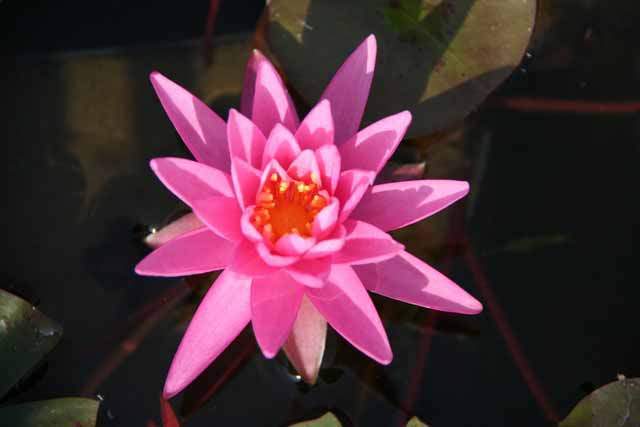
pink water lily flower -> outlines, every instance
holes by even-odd
[[[447,207],[468,193],[467,182],[440,180],[416,180],[373,185],[374,179],[397,147],[412,119],[408,111],[389,116],[358,131],[373,76],[376,52],[376,38],[370,35],[349,57],[330,82],[317,105],[300,121],[286,88],[273,65],[257,51],[253,52],[248,64],[240,111],[230,110],[227,124],[196,97],[155,71],[150,79],[169,117],[196,160],[158,157],[150,165],[164,185],[194,211],[159,233],[153,244],[158,247],[136,266],[137,274],[157,276],[184,276],[224,269],[200,304],[173,359],[164,388],[165,397],[173,397],[197,377],[250,322],[260,349],[270,359],[282,348],[304,378],[314,382],[325,345],[326,322],[355,347],[381,364],[391,363],[392,354],[385,330],[367,291],[432,309],[468,314],[480,313],[482,305],[450,280],[408,252],[387,233],[420,220]]]

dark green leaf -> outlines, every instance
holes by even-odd
[[[596,427],[603,426],[636,427],[640,425],[640,378],[627,379],[623,378],[599,388],[579,402],[566,419],[560,423],[560,427]]]
[[[0,290],[0,367],[0,397],[5,395],[22,377],[29,373],[40,360],[57,344],[62,332],[60,326],[37,310],[30,304],[24,300],[3,290]]]
[[[270,4],[269,42],[271,50],[293,88],[298,91],[309,105],[316,102],[330,79],[350,52],[372,32],[378,39],[378,55],[374,81],[364,120],[365,124],[406,109],[412,110],[413,120],[408,136],[426,135],[445,128],[473,111],[516,67],[524,54],[532,31],[536,7],[535,0],[506,1],[502,0],[456,0],[428,1],[403,0],[393,7],[390,0],[272,0]]]
[[[28,403],[0,408],[0,419],[3,425],[14,427],[95,427],[97,413],[99,402],[95,400],[83,398],[62,398]]]

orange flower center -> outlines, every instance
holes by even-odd
[[[312,233],[312,223],[319,211],[327,205],[327,199],[319,193],[318,178],[311,173],[310,182],[306,182],[293,180],[284,182],[277,173],[273,173],[265,183],[256,198],[256,206],[250,222],[267,239],[274,243],[282,236],[289,233],[295,233],[304,237],[310,237]]]

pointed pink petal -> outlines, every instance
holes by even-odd
[[[411,121],[411,115],[408,111],[404,111],[395,115],[387,117],[374,123],[366,128],[360,131],[353,137],[340,146],[340,153],[342,162],[342,166],[345,170],[350,169],[359,169],[372,171],[377,174],[386,163],[396,149],[403,137]]]
[[[250,280],[236,275],[226,269],[211,287],[205,296],[192,319],[172,362],[165,384],[163,394],[167,398],[171,398],[181,391],[190,383],[229,345],[248,323],[251,317],[250,288]]]
[[[241,211],[235,198],[221,197],[213,197],[198,201],[193,204],[193,208],[196,215],[216,234],[230,241],[239,241],[243,236],[240,226],[242,211]]]
[[[264,149],[266,142],[264,135],[256,125],[249,119],[232,108],[229,112],[227,127],[227,132],[230,155],[243,160],[256,168],[260,168]]]
[[[334,139],[334,127],[330,104],[329,100],[322,100],[311,110],[302,122],[296,132],[295,137],[298,141],[302,149],[310,149],[315,150],[324,145],[333,145]]]
[[[259,188],[263,188],[265,184],[271,177],[275,173],[279,176],[282,181],[289,181],[290,177],[284,169],[276,159],[271,159],[267,165],[263,168],[260,179]]]
[[[307,287],[316,288],[324,286],[324,282],[330,271],[332,262],[331,257],[323,257],[325,258],[311,259],[303,259],[292,265],[286,268],[286,272],[295,280],[299,283]]]
[[[320,174],[320,170],[314,152],[311,150],[306,149],[301,152],[290,165],[287,171],[289,176],[297,180],[313,181],[319,184]]]
[[[259,256],[254,243],[245,240],[239,243],[232,257],[228,270],[244,277],[254,278],[269,275],[273,273],[275,269],[264,262],[261,256]]]
[[[351,216],[352,218],[368,222],[385,231],[394,230],[416,222],[434,214],[447,207],[467,194],[469,189],[468,183],[463,181],[441,180],[421,180],[419,181],[407,181],[377,185],[372,188],[370,192],[366,194]]]
[[[260,173],[258,170],[239,158],[232,158],[232,180],[236,197],[241,208],[243,209],[254,204],[257,192],[259,188],[260,180]]]
[[[355,266],[354,269],[364,284],[370,291],[401,301],[437,310],[465,314],[476,314],[482,311],[482,305],[464,290],[439,272],[417,258],[406,252],[402,252],[394,258],[378,263],[359,266]]]
[[[305,259],[321,258],[335,253],[339,251],[344,247],[346,234],[346,230],[343,225],[339,225],[335,230],[332,236],[329,238],[319,242],[305,253],[303,257]]]
[[[334,195],[339,199],[342,206],[339,218],[340,223],[345,221],[360,202],[375,177],[373,172],[354,169],[348,170],[342,172]]]
[[[377,228],[365,222],[352,220],[348,220],[343,223],[347,233],[344,246],[341,251],[334,256],[334,263],[355,265],[379,262],[393,257],[404,249],[404,246],[394,241],[391,236]]]
[[[206,227],[192,212],[181,217],[158,230],[153,232],[146,237],[145,236],[144,242],[153,249],[156,249],[169,241],[189,232]]]
[[[230,165],[225,122],[205,104],[187,91],[158,72],[152,72],[149,78],[169,118],[182,139],[196,159],[201,162],[225,172],[229,172]]]
[[[273,253],[269,246],[268,247],[266,243],[260,242],[255,244],[256,251],[265,264],[273,268],[277,268],[284,267],[294,264],[299,258],[299,256],[290,256],[280,255]]]
[[[323,188],[327,189],[331,195],[333,195],[337,186],[340,177],[341,167],[341,160],[339,152],[335,145],[326,145],[321,147],[315,152],[321,176]]]
[[[312,226],[312,235],[318,240],[322,240],[332,232],[336,226],[340,209],[340,204],[337,198],[333,197],[330,201],[328,205],[321,209],[314,219]]]
[[[294,105],[281,79],[276,70],[270,62],[266,59],[258,64],[257,71],[251,118],[254,123],[261,129],[264,135],[269,135],[276,123],[281,123],[293,133],[298,128],[299,120]]]
[[[365,108],[368,97],[375,66],[376,52],[376,36],[370,35],[347,59],[333,77],[320,99],[330,100],[335,129],[335,144],[340,145],[348,139],[355,135],[359,127]]]
[[[392,352],[384,329],[375,307],[360,280],[351,267],[344,265],[334,265],[324,287],[315,289],[307,288],[306,292],[313,304],[335,330],[354,346],[368,356],[382,364],[389,364],[392,359]]]
[[[305,296],[302,300],[297,316],[290,334],[285,343],[283,348],[287,357],[301,377],[309,384],[314,384],[317,378],[324,352],[326,340],[326,321]]]
[[[306,238],[294,233],[290,233],[281,237],[276,241],[274,249],[278,254],[286,256],[300,256],[309,250],[316,242],[315,238]]]
[[[274,127],[266,143],[263,154],[262,161],[262,166],[263,168],[273,159],[277,160],[279,164],[285,168],[289,166],[294,159],[299,155],[301,151],[296,140],[289,130],[282,125],[278,123]]]
[[[258,67],[266,59],[263,54],[256,49],[254,49],[251,53],[246,67],[244,83],[243,84],[241,99],[241,106],[240,110],[242,114],[248,117],[251,117],[253,109],[253,102],[255,90],[255,85]]]
[[[244,236],[250,241],[255,243],[264,241],[262,234],[251,224],[251,218],[254,212],[254,208],[255,207],[251,206],[244,211],[241,218],[240,223],[241,230]]]
[[[156,249],[139,262],[135,269],[136,273],[142,275],[172,277],[198,274],[218,270],[226,267],[231,261],[231,255],[236,244],[217,236],[207,228],[203,228],[191,232],[174,239]]]
[[[187,204],[191,206],[192,202],[215,196],[221,196],[233,197],[233,189],[229,175],[221,171],[201,163],[185,159],[175,158],[157,158],[150,161],[150,165],[152,169],[164,185],[175,195]]]
[[[257,341],[265,357],[270,358],[274,357],[289,335],[298,312],[303,295],[303,287],[297,283],[289,276],[282,271],[269,276],[255,279],[252,283],[251,297],[253,330]]]

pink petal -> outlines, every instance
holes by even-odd
[[[334,256],[334,263],[355,265],[360,264],[367,264],[382,261],[393,257],[404,249],[404,246],[394,241],[391,236],[377,228],[365,222],[348,220],[343,223],[347,233],[344,246],[341,251]]]
[[[240,221],[242,213],[235,198],[221,197],[213,197],[198,201],[193,204],[193,208],[196,215],[216,234],[230,241],[239,241],[243,236],[240,226]]]
[[[391,183],[374,186],[369,193],[365,195],[360,203],[353,213],[352,218],[368,222],[385,231],[397,229],[413,223],[432,215],[447,207],[467,194],[469,190],[469,184],[463,181],[441,180],[422,180]]]
[[[297,282],[307,287],[316,288],[324,286],[324,282],[330,271],[331,267],[331,257],[323,257],[325,258],[311,259],[304,259],[286,268],[286,272]]]
[[[254,205],[256,196],[260,183],[260,172],[256,169],[244,161],[238,158],[232,158],[232,179],[236,197],[241,208],[245,208],[250,205]]]
[[[241,230],[244,236],[250,241],[255,243],[258,242],[262,242],[264,239],[262,235],[253,225],[250,220],[252,216],[254,211],[254,206],[247,208],[243,213],[241,218],[240,223]]]
[[[289,335],[298,312],[303,295],[303,287],[282,271],[269,276],[255,279],[251,287],[252,323],[256,339],[265,357],[270,358],[274,357]]]
[[[334,137],[334,127],[330,104],[329,100],[322,100],[311,110],[302,122],[296,132],[295,137],[298,141],[302,149],[310,149],[315,150],[324,145],[333,145]]]
[[[277,160],[279,164],[287,168],[295,158],[299,155],[301,150],[296,140],[289,130],[282,125],[278,123],[274,127],[266,143],[263,154],[262,161],[262,166],[263,168],[273,159]]]
[[[309,250],[316,242],[315,238],[306,238],[294,233],[289,233],[279,238],[276,243],[274,249],[278,254],[286,256],[300,256]]]
[[[267,165],[263,168],[260,179],[259,188],[263,188],[265,184],[271,177],[274,172],[280,177],[282,181],[289,181],[290,177],[280,164],[276,159],[271,159]]]
[[[347,170],[342,172],[334,195],[340,200],[342,207],[338,221],[342,222],[347,219],[352,212],[358,205],[375,177],[374,173],[370,171],[356,170]]]
[[[320,174],[320,170],[314,153],[312,150],[306,149],[301,152],[293,162],[292,162],[287,170],[289,176],[297,180],[313,181],[319,184]]]
[[[255,85],[258,67],[266,59],[263,54],[256,49],[254,49],[251,53],[246,67],[244,83],[243,84],[241,99],[241,106],[240,110],[242,114],[248,117],[251,117],[253,109],[253,102],[255,90]]]
[[[330,101],[335,127],[335,144],[340,145],[356,133],[360,124],[368,97],[375,66],[376,52],[376,36],[370,35],[347,59],[333,77],[320,99],[326,99]]]
[[[215,196],[222,196],[233,197],[233,189],[229,175],[221,171],[201,163],[185,159],[175,158],[157,158],[150,161],[150,165],[152,169],[161,181],[170,191],[187,204],[190,205],[196,201]]]
[[[269,275],[273,273],[275,269],[264,262],[261,256],[259,256],[254,243],[245,240],[239,243],[232,257],[228,270],[244,277],[254,278]]]
[[[305,259],[321,258],[335,253],[339,251],[344,247],[346,234],[346,230],[343,225],[339,225],[331,237],[319,242],[305,253],[303,257]]]
[[[377,174],[386,163],[396,149],[403,137],[411,121],[411,115],[408,111],[404,111],[395,115],[387,117],[374,123],[361,131],[340,146],[340,153],[342,161],[342,166],[345,170],[350,169],[359,169],[372,171]]]
[[[196,159],[201,162],[225,172],[229,172],[230,165],[225,122],[205,104],[190,93],[158,72],[152,72],[149,78],[169,118],[182,139]]]
[[[317,378],[324,352],[326,340],[326,321],[310,302],[307,297],[303,297],[297,316],[290,334],[285,343],[283,348],[287,357],[300,375],[308,384],[314,384]]]
[[[264,135],[256,125],[252,121],[235,110],[231,108],[229,115],[227,126],[227,132],[230,155],[245,161],[255,168],[260,168],[264,149],[266,142]]]
[[[354,269],[364,284],[370,291],[401,301],[437,310],[465,314],[475,314],[482,311],[482,305],[464,290],[439,272],[417,258],[406,252],[402,252],[393,258],[379,263],[359,266],[355,266]]]
[[[207,228],[203,228],[185,234],[170,241],[156,249],[139,262],[135,269],[136,273],[142,275],[172,277],[198,274],[218,270],[226,267],[232,260],[231,255],[236,244],[217,236]]]
[[[332,196],[335,191],[340,177],[341,165],[341,160],[339,152],[335,145],[324,145],[315,152],[320,172],[323,187],[329,191]]]
[[[276,70],[270,62],[266,59],[258,64],[257,71],[252,113],[252,120],[262,131],[264,135],[269,135],[276,123],[281,123],[293,133],[298,128],[299,120],[294,105],[281,79]]]
[[[250,280],[236,275],[226,269],[210,288],[194,315],[175,355],[166,380],[163,393],[164,397],[171,398],[181,391],[190,383],[229,345],[248,323],[251,317],[250,286]]]
[[[260,242],[255,244],[256,251],[265,264],[271,267],[276,268],[285,267],[294,264],[299,258],[299,256],[288,256],[280,255],[273,253],[269,246],[264,243]]]
[[[307,294],[313,304],[335,330],[354,346],[371,358],[382,364],[389,364],[392,359],[392,352],[384,329],[375,307],[360,280],[351,267],[343,265],[334,265],[324,287],[315,289],[307,288]]]
[[[321,209],[314,219],[312,226],[312,235],[319,240],[323,239],[333,231],[337,223],[340,208],[340,204],[337,198],[333,197],[330,201],[328,205]]]
[[[163,245],[169,241],[189,232],[199,229],[206,228],[206,226],[192,212],[183,216],[145,237],[144,242],[153,249],[155,249]]]

